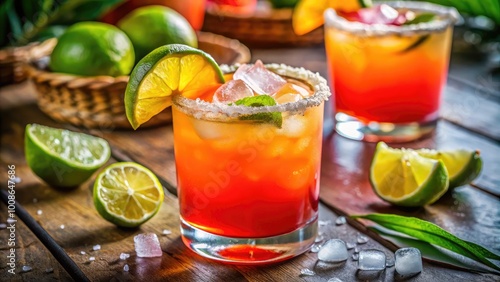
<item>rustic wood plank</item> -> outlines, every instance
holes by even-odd
[[[443,198],[433,205],[418,209],[408,209],[398,208],[384,202],[374,193],[369,182],[369,168],[376,144],[353,141],[333,134],[325,142],[323,151],[321,199],[347,215],[376,212],[393,213],[422,218],[436,223],[451,232],[467,240],[476,242],[496,251],[500,251],[498,240],[500,236],[500,202],[499,198],[468,186],[458,188],[446,194]],[[487,183],[491,187],[498,188],[498,179],[494,176],[500,165],[500,160],[495,157],[500,152],[500,148],[487,140],[464,133],[460,128],[445,122],[440,122],[434,137],[403,145],[412,148],[452,148],[463,147],[480,149],[484,154],[484,170],[477,183]]]

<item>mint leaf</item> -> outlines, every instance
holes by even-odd
[[[415,18],[404,23],[403,25],[408,25],[421,23],[433,21],[436,15],[432,13],[423,13],[418,15]]]
[[[265,123],[270,123],[280,128],[282,127],[282,116],[280,112],[269,112],[267,113],[260,113],[248,115],[240,117],[240,120],[248,120],[260,122]],[[235,102],[235,105],[253,107],[272,106],[276,105],[276,101],[271,97],[267,95],[259,95],[255,96],[243,98]]]
[[[384,214],[372,213],[374,214],[360,215],[353,215],[352,218],[361,218],[370,220],[385,228],[399,232],[428,243],[433,244],[480,262],[496,270],[500,270],[500,268],[491,262],[489,259],[499,260],[500,256],[491,252],[483,247],[475,243],[463,240],[450,233],[438,226],[427,221],[412,217],[408,217],[391,214]]]

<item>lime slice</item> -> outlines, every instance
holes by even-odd
[[[294,32],[298,35],[304,35],[323,25],[324,21],[323,13],[327,8],[332,8],[338,11],[347,12],[354,12],[362,8],[372,6],[371,0],[300,0],[294,9],[292,17],[292,25]]]
[[[98,175],[94,184],[94,188],[93,197],[95,206],[99,214],[105,219],[119,226],[126,227],[136,227],[147,221],[157,213],[160,208],[164,198],[164,194],[163,189],[157,177],[148,169],[136,163],[128,162],[122,162],[110,165]]]
[[[34,173],[48,184],[59,187],[73,187],[79,185],[85,181],[99,168],[106,163],[110,156],[110,148],[108,144],[104,139],[86,134],[48,127],[36,124],[27,124],[25,132],[25,147],[26,161]]]
[[[473,180],[480,174],[482,167],[482,161],[479,151],[463,150],[464,149],[456,150],[440,151],[425,149],[417,150],[418,155],[437,160],[442,160],[448,171],[450,184],[450,188],[461,186],[469,183]]]
[[[127,117],[133,128],[135,129],[171,105],[171,95],[179,94],[192,99],[200,97],[204,95],[207,89],[213,89],[216,85],[224,83],[224,79],[221,71],[214,59],[208,54],[200,50],[181,44],[172,44],[159,47],[144,57],[135,67],[131,74],[125,93],[125,105]]]
[[[416,207],[431,204],[436,201],[447,191],[449,183],[448,173],[443,161],[426,158],[419,155],[414,150],[389,148],[384,142],[378,142],[370,169],[370,181],[375,192],[382,199],[395,205]]]

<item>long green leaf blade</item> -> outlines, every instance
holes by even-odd
[[[370,214],[366,215],[357,215],[351,217],[358,218],[362,218],[370,220],[386,228],[400,232],[429,243],[437,245],[473,259],[481,262],[495,269],[500,270],[500,268],[492,263],[487,258],[499,260],[500,256],[491,252],[483,247],[474,243],[463,240],[448,232],[434,224],[417,218],[400,216],[391,214]]]

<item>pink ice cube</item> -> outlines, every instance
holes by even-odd
[[[157,235],[153,233],[145,233],[143,234],[139,234],[134,237],[135,250],[138,257],[162,257],[162,252],[160,244]]]
[[[227,82],[223,85],[217,89],[213,96],[213,102],[227,103],[234,102],[243,98],[253,96],[253,92],[251,88],[244,83],[240,78],[235,80],[231,80]]]
[[[258,60],[254,65],[246,65],[240,66],[233,76],[233,79],[240,79],[246,83],[254,92],[260,95],[266,94],[269,95],[278,91],[282,87],[286,84],[286,80],[280,76],[266,69],[262,62],[263,61]]]

